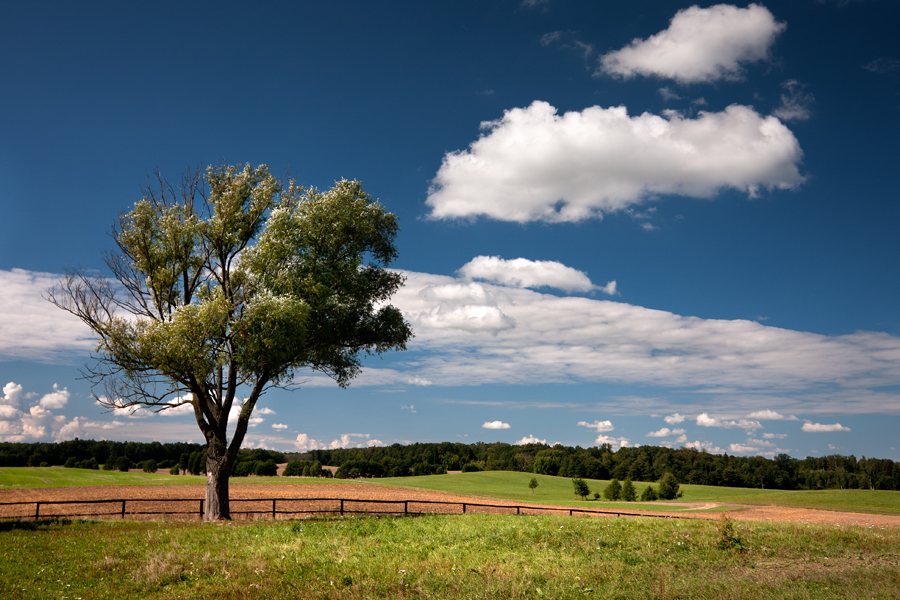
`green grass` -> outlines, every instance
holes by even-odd
[[[70,469],[59,467],[0,467],[0,490],[7,489],[40,488],[102,485],[156,485],[205,483],[205,476],[175,476],[159,473],[104,471],[84,469]]]
[[[406,518],[365,518],[210,525],[176,522],[22,523],[0,528],[0,597],[7,599],[68,598],[121,599],[366,598],[495,599],[588,598],[754,599],[900,598],[900,529],[740,523],[728,532],[716,521],[471,515]]]
[[[572,481],[567,478],[506,471],[486,471],[480,472],[417,477],[372,479],[373,484],[416,488],[468,495],[478,495],[545,504],[571,504],[604,509],[622,504],[599,501],[582,502],[574,495]],[[691,485],[683,484],[680,488],[684,495],[676,502],[711,502],[731,504],[779,505],[854,512],[865,512],[883,514],[900,514],[900,491],[844,490],[790,491]],[[665,507],[669,510],[677,509],[665,500],[648,504],[626,503],[628,507],[639,508]],[[591,490],[603,492],[609,481],[586,480]],[[533,496],[530,492],[528,483],[535,476],[539,484]],[[638,496],[649,483],[635,482]]]

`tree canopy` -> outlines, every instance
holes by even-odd
[[[188,403],[208,444],[206,519],[228,518],[228,474],[243,440],[252,411],[264,390],[273,385],[290,385],[297,371],[306,368],[325,373],[344,388],[360,370],[361,355],[404,349],[413,332],[399,310],[387,302],[403,283],[403,276],[386,268],[397,256],[394,239],[399,229],[396,217],[365,192],[359,182],[342,180],[326,191],[301,188],[293,180],[284,185],[263,166],[222,166],[187,172],[176,189],[161,176],[144,186],[144,196],[112,228],[116,249],[103,256],[112,278],[73,270],[49,293],[49,301],[79,317],[97,335],[97,352],[85,375],[103,391],[98,401],[111,408],[146,407],[159,411]],[[225,437],[232,408],[239,410],[232,441]]]

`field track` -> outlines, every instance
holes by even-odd
[[[900,516],[856,513],[773,506],[728,505],[729,510],[707,511],[720,505],[706,503],[692,507],[702,512],[678,512],[634,510],[624,503],[573,504],[572,508],[616,511],[625,514],[655,516],[676,516],[682,518],[718,519],[725,515],[737,520],[867,526],[900,526]],[[278,485],[256,485],[248,483],[232,483],[231,488],[231,499],[282,498],[331,498],[415,501],[420,500],[477,503],[504,506],[527,505],[539,510],[542,505],[486,497],[464,496],[418,489],[358,484]],[[175,499],[203,499],[205,491],[203,485],[185,485],[145,486],[95,486],[9,490],[0,490],[0,502],[48,502],[69,500],[138,499],[158,500]],[[34,507],[21,509],[17,515],[10,508],[0,507],[0,518],[30,515]],[[50,516],[63,507],[50,505],[40,514]],[[482,509],[477,512],[505,512],[501,509]],[[243,503],[241,507],[266,509]],[[176,505],[172,503],[172,510],[184,510]],[[111,507],[111,515],[117,514],[115,508]],[[237,502],[231,510],[239,510]]]

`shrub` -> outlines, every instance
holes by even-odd
[[[610,483],[605,489],[603,494],[606,499],[612,501],[619,500],[621,493],[621,484],[617,479],[613,479]]]
[[[627,501],[631,502],[636,500],[636,491],[634,486],[629,476],[624,481],[622,485],[621,494],[621,499]]]
[[[590,494],[590,490],[586,482],[580,477],[577,477],[572,479],[575,494],[579,496],[584,500],[586,500],[586,497]]]
[[[478,464],[474,462],[470,462],[465,465],[461,468],[463,473],[472,472],[479,472],[484,470],[484,468]]]
[[[66,461],[64,464],[65,469],[66,468],[75,468],[77,462],[75,457],[74,456],[70,456]]]
[[[265,461],[257,461],[253,473],[258,476],[277,476],[277,465],[275,461],[270,459]]]
[[[659,489],[658,494],[661,499],[668,500],[672,500],[679,496],[679,485],[674,475],[670,472],[666,472],[659,480]]]
[[[115,463],[115,468],[122,472],[128,472],[132,465],[132,461],[128,458],[123,456],[118,458]]]
[[[171,467],[170,466],[169,473],[171,475],[179,475],[180,473],[180,468],[178,464],[176,464]]]
[[[257,461],[242,461],[234,464],[231,473],[231,477],[246,477],[255,472]]]
[[[742,553],[745,549],[741,538],[735,529],[734,522],[724,514],[720,520],[719,529],[719,533],[717,547],[723,550],[736,550]]]
[[[640,498],[642,502],[656,501],[659,497],[655,489],[649,484],[646,489],[642,493]]]
[[[303,476],[307,475],[308,463],[310,461],[289,461],[282,475],[286,477],[291,476]]]
[[[593,498],[595,501],[600,499],[601,495],[600,492],[596,491],[593,494]]]
[[[147,473],[153,473],[157,472],[158,468],[157,462],[153,459],[148,459],[141,463],[142,470]]]

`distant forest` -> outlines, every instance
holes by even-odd
[[[656,481],[666,472],[671,472],[680,483],[738,487],[782,489],[861,489],[900,490],[900,464],[891,460],[837,455],[798,459],[782,453],[773,459],[712,454],[692,449],[646,446],[613,450],[609,445],[587,448],[534,444],[521,446],[502,443],[483,443],[467,444],[443,442],[351,449],[316,450],[304,453],[285,453],[262,449],[242,450],[233,471],[236,476],[273,474],[273,463],[298,462],[290,473],[315,473],[320,465],[338,466],[337,478],[378,477],[396,477],[435,474],[458,470],[465,471],[498,470],[529,472],[556,476],[643,481]],[[57,443],[0,443],[0,466],[43,466],[62,465],[85,468],[147,465],[176,472],[202,473],[205,468],[205,445],[183,443],[145,443],[81,440],[76,439]],[[303,468],[304,463],[319,463],[316,469]]]

